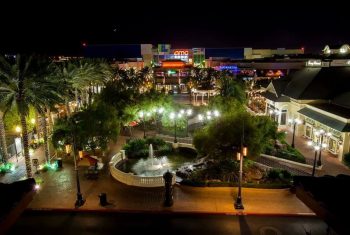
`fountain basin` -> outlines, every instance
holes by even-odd
[[[111,175],[118,181],[128,185],[142,187],[163,187],[164,183],[163,174],[168,170],[173,173],[173,180],[172,184],[175,184],[176,180],[176,176],[175,173],[176,169],[188,164],[189,166],[195,158],[197,154],[184,154],[182,151],[170,153],[168,156],[160,158],[154,158],[153,161],[153,167],[148,161],[152,161],[150,158],[132,159],[128,159],[126,158],[124,150],[114,156],[113,156],[109,164],[110,168]],[[161,163],[157,164],[160,159]]]

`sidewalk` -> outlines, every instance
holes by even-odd
[[[151,211],[203,212],[218,213],[237,213],[233,206],[237,193],[237,188],[225,187],[210,187],[200,188],[184,186],[174,186],[174,205],[168,209],[162,206],[164,188],[151,189],[126,186],[116,181],[105,170],[98,180],[86,180],[80,171],[80,180],[83,197],[86,198],[86,203],[79,210],[97,210],[103,209],[124,210]],[[29,208],[34,209],[50,208],[73,209],[76,196],[76,184],[73,166],[65,164],[63,171],[42,173],[42,177],[44,182],[31,204],[30,203]],[[244,188],[242,196],[245,208],[244,213],[263,214],[289,214],[310,213],[312,212],[287,189],[252,189]],[[112,204],[104,208],[99,205],[99,200],[98,195],[103,192],[107,194],[107,201]]]
[[[99,176],[98,180],[89,180],[84,177],[84,170],[82,167],[79,173],[82,194],[86,200],[85,204],[78,210],[111,210],[154,211],[185,212],[218,213],[240,213],[234,209],[234,202],[237,195],[237,188],[227,187],[192,187],[175,185],[174,190],[174,205],[169,208],[163,207],[164,193],[164,188],[145,188],[131,187],[118,182],[109,175],[108,163]],[[30,209],[74,209],[74,205],[76,198],[76,180],[72,162],[68,159],[64,159],[63,169],[57,172],[49,171],[40,175],[43,181],[41,188],[29,206]],[[245,207],[244,213],[251,214],[313,214],[311,210],[300,201],[294,194],[290,193],[288,189],[259,189],[243,188],[242,192],[243,203]],[[111,145],[111,152],[105,162],[108,162],[112,155],[118,151],[122,147],[125,142],[127,137],[121,136],[116,144]],[[108,202],[111,204],[103,208],[99,204],[99,193],[106,193]],[[143,133],[135,133],[137,136]]]
[[[327,151],[323,150],[321,156],[322,166],[323,164],[322,170],[316,172],[318,176],[327,175],[331,175],[335,176],[339,174],[345,174],[350,175],[350,169],[340,162],[337,158],[337,156],[333,155]],[[314,161],[314,155],[315,153],[313,149],[309,146],[307,144],[308,139],[305,138],[301,136],[295,136],[295,148],[299,150],[305,157],[308,161],[313,163]],[[287,143],[291,144],[292,142],[292,134],[291,130],[288,128],[282,130],[287,132],[286,139]],[[317,155],[317,161],[318,159],[318,153]]]
[[[10,162],[15,164],[15,171],[10,173],[7,173],[3,175],[0,175],[0,182],[3,183],[10,183],[26,178],[26,172],[24,156],[20,155],[19,157],[18,155],[18,163],[16,156],[13,157],[9,159],[9,163]],[[41,146],[35,150],[33,154],[30,158],[31,160],[31,164],[32,164],[32,160],[33,158],[37,158],[39,160],[39,164],[41,164],[45,163],[45,159],[43,147]],[[34,176],[36,169],[36,168],[32,165],[32,172]]]

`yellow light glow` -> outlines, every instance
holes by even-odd
[[[17,126],[16,125],[15,130],[18,134],[19,133],[21,132],[21,127]]]
[[[248,150],[248,148],[247,147],[243,147],[243,152],[242,150],[243,156],[247,156]]]
[[[34,123],[36,122],[34,118],[32,118],[31,121],[32,124],[36,124]]]

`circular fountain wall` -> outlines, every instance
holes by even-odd
[[[174,151],[167,156],[155,157],[153,151],[153,147],[151,144],[149,147],[149,155],[147,158],[135,159],[127,159],[125,155],[125,151],[123,150],[115,155],[112,159],[110,163],[110,171],[112,176],[119,181],[128,185],[138,186],[143,187],[159,187],[164,186],[163,174],[168,171],[172,172],[174,176],[173,179],[173,185],[175,182],[176,177],[174,172],[179,168],[183,166],[191,166],[195,160],[196,154],[194,150],[193,146],[183,146]],[[186,149],[191,151],[183,151]]]

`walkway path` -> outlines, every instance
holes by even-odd
[[[335,155],[332,154],[327,151],[322,151],[322,166],[323,164],[322,170],[317,172],[317,175],[321,176],[322,175],[332,175],[334,176],[340,174],[345,174],[350,175],[350,169],[340,162]],[[309,146],[307,144],[308,139],[305,138],[300,136],[295,136],[295,147],[304,155],[307,160],[308,164],[313,163],[314,159],[314,150]],[[290,129],[283,129],[287,132],[286,140],[290,145],[292,141],[292,133]],[[317,154],[317,158],[318,160],[318,156]]]
[[[174,190],[174,205],[169,208],[163,207],[164,189],[160,188],[153,189],[132,187],[124,185],[118,182],[111,177],[107,166],[100,174],[98,180],[89,180],[84,177],[84,170],[82,167],[80,171],[81,190],[86,202],[79,210],[109,210],[166,211],[193,212],[228,213],[237,213],[233,206],[234,200],[237,195],[237,188],[227,187],[208,187],[200,188],[175,185]],[[74,171],[71,160],[67,158],[64,161],[64,166],[61,171],[53,172],[48,172],[41,174],[43,183],[41,188],[32,202],[29,207],[33,209],[48,208],[52,208],[73,209],[76,196],[76,183]],[[287,214],[312,213],[310,209],[307,207],[293,194],[287,189],[276,189],[272,190],[262,189],[251,189],[243,188],[243,200],[245,207],[244,213],[265,214]],[[127,138],[121,135],[116,144],[112,145],[110,153],[106,158],[104,162],[108,162],[111,156],[121,149]],[[103,208],[99,204],[99,199],[98,195],[103,192],[107,194],[107,200],[111,204]],[[135,136],[142,136],[142,132],[136,132]]]
[[[10,158],[9,161],[15,164],[15,171],[1,175],[0,176],[0,182],[3,183],[10,183],[26,178],[26,172],[24,156],[20,155],[18,158],[14,157]],[[45,159],[44,154],[43,147],[39,147],[39,148],[35,150],[32,156],[30,157],[31,159],[36,158],[39,160],[39,164],[41,164],[45,163]],[[33,174],[37,170],[32,166],[32,170]]]
[[[263,157],[259,157],[256,161],[259,163],[275,168],[286,170],[290,172],[290,173],[294,175],[309,176],[311,175],[309,171],[301,170],[295,167],[289,166],[286,164],[282,164],[276,161],[268,159]]]

